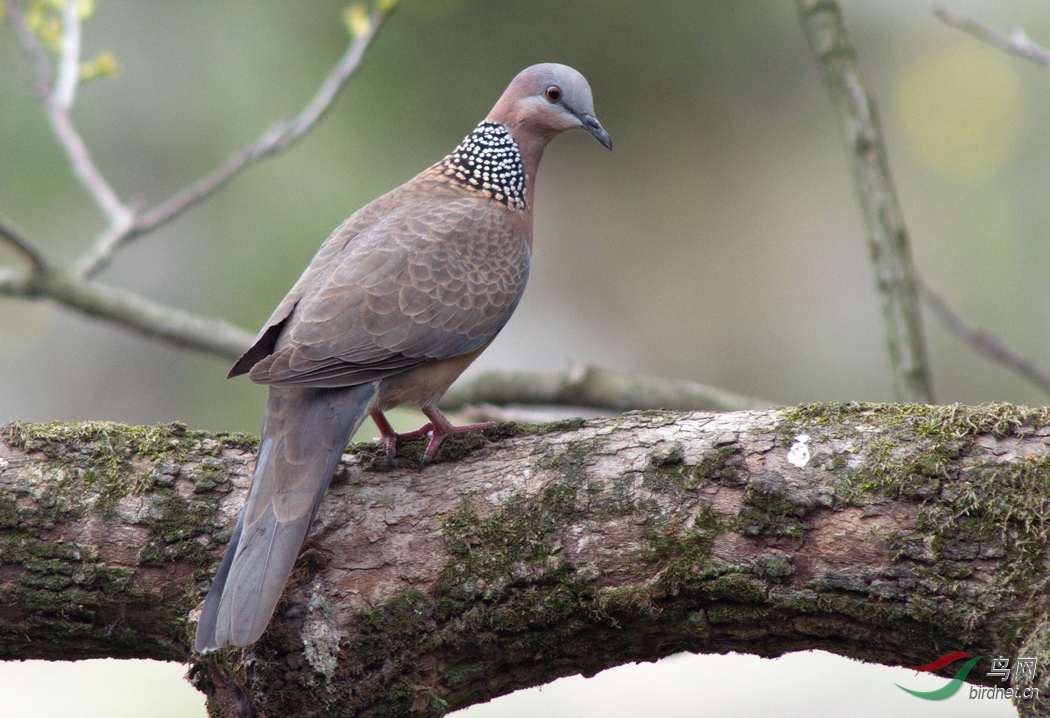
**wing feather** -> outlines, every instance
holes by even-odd
[[[469,353],[491,341],[509,319],[522,295],[529,271],[529,248],[519,218],[499,205],[471,198],[443,198],[432,201],[416,201],[392,208],[379,219],[345,241],[329,239],[272,318],[282,324],[275,342],[271,324],[261,333],[272,341],[272,353],[256,361],[249,374],[254,382],[282,386],[350,386],[396,374],[417,365]]]

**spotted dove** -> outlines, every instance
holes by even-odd
[[[264,632],[348,440],[370,414],[392,460],[399,442],[429,436],[422,462],[427,463],[445,437],[485,427],[481,424],[454,427],[437,408],[439,398],[467,366],[492,342],[518,305],[528,277],[533,236],[533,203],[536,172],[544,149],[556,135],[581,128],[611,149],[611,140],[594,115],[592,94],[586,79],[571,67],[542,63],[528,68],[515,77],[489,114],[448,156],[397,188],[364,206],[336,228],[262,329],[254,345],[234,364],[230,377],[247,373],[251,380],[271,388],[250,492],[203,607],[196,634],[197,651],[252,644]],[[396,434],[381,412],[402,404],[420,407],[430,422],[415,432]]]

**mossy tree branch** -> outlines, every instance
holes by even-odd
[[[113,425],[9,425],[0,439],[0,592],[0,658],[138,656],[194,661],[193,680],[210,695],[211,715],[435,715],[529,685],[677,652],[742,651],[766,656],[817,648],[881,664],[919,665],[950,651],[1037,658],[1041,669],[1050,664],[1046,608],[1050,410],[999,405],[979,408],[848,404],[720,414],[634,413],[617,418],[530,427],[504,425],[482,437],[455,442],[424,472],[389,464],[372,446],[354,446],[337,478],[270,629],[255,647],[194,657],[190,650],[191,618],[247,489],[253,442],[242,436],[211,436],[177,427],[128,427]],[[1046,713],[1046,700],[1017,703],[1024,716]],[[1039,670],[1034,685],[1050,696],[1046,670]],[[985,682],[987,670],[973,670],[968,680]]]

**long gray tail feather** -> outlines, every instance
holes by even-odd
[[[205,602],[197,629],[195,649],[206,652],[228,645],[247,646],[259,638],[268,624],[312,522],[351,435],[358,429],[371,409],[377,386],[373,383],[351,387],[327,389],[271,387],[255,471],[247,499]]]

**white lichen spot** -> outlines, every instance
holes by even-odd
[[[788,462],[797,467],[801,468],[805,466],[810,459],[811,455],[808,443],[811,438],[808,434],[801,434],[796,437],[794,444],[790,448],[787,457]]]
[[[342,636],[340,631],[334,627],[334,621],[328,602],[322,593],[320,581],[315,579],[307,612],[307,616],[302,628],[302,638],[304,645],[304,654],[308,662],[314,670],[331,680],[338,663],[339,645]]]

